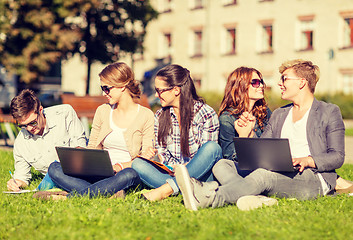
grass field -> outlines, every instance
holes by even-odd
[[[334,197],[323,197],[316,200],[306,201],[299,201],[291,199],[279,199],[279,205],[247,212],[242,212],[233,205],[217,209],[204,209],[194,212],[186,210],[183,205],[181,196],[173,197],[160,202],[151,203],[140,199],[136,193],[129,193],[125,200],[100,198],[93,199],[83,198],[74,198],[69,200],[56,202],[52,201],[42,201],[32,198],[32,194],[10,195],[0,193],[0,239],[39,239],[141,239],[281,239],[351,239],[353,235],[353,197],[342,195]],[[9,178],[8,170],[13,170],[13,160],[11,151],[0,151],[0,169],[1,191],[6,190],[6,182]],[[347,164],[337,171],[342,177],[353,180],[353,165]],[[37,174],[37,179],[31,188],[40,181]]]
[[[353,128],[349,128],[345,129],[345,135],[348,136],[353,136]]]

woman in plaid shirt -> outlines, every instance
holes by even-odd
[[[178,164],[185,164],[191,176],[207,182],[213,180],[212,168],[217,161],[222,157],[222,150],[218,144],[219,122],[216,112],[209,106],[198,96],[192,79],[188,70],[178,65],[168,65],[158,72],[155,79],[155,85],[156,95],[160,100],[162,108],[155,113],[155,136],[156,134],[155,148],[150,151],[149,158],[153,158],[157,153],[159,161],[171,169]],[[133,162],[132,166],[138,173],[143,182],[148,186],[155,189],[142,195],[150,201],[163,199],[173,194],[174,195],[179,192],[179,188],[174,177],[166,173],[161,171],[148,162],[137,157]]]

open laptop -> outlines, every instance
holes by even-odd
[[[56,149],[63,171],[66,175],[77,177],[85,179],[98,180],[113,176],[114,174],[108,151],[104,150],[94,149],[84,149],[78,148],[60,147],[56,147]]]
[[[297,171],[298,167],[293,167],[292,160],[289,143],[288,139],[278,138],[241,138],[235,137],[234,142],[235,150],[237,155],[238,165],[239,169],[244,170],[254,170],[258,168],[262,168],[273,171],[280,172],[292,172]]]

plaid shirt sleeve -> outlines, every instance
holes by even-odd
[[[194,119],[194,123],[195,121],[198,126],[199,124],[197,137],[198,138],[194,140],[199,144],[199,147],[203,145],[205,143],[209,141],[213,141],[218,142],[219,128],[219,122],[218,117],[214,109],[209,106],[205,104],[203,104],[203,105],[200,109],[196,114]]]

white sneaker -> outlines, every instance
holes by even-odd
[[[253,195],[247,195],[249,196],[244,196],[239,198],[237,202],[237,206],[240,210],[245,211],[254,210],[252,209],[260,208],[264,206],[267,206],[278,205],[278,201],[275,199],[260,195],[255,196]]]
[[[175,174],[178,185],[182,194],[185,207],[190,210],[196,211],[200,208],[204,208],[210,206],[215,196],[215,191],[218,187],[218,183],[214,181],[210,182],[201,182],[195,179],[196,178],[191,178],[188,172],[186,167],[183,165],[177,165],[175,168]]]

